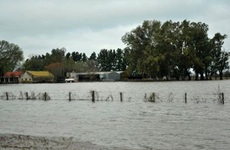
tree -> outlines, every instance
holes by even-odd
[[[210,42],[212,45],[212,50],[211,52],[213,60],[212,67],[211,65],[212,71],[211,69],[212,74],[217,74],[215,73],[219,72],[219,75],[221,81],[223,78],[223,71],[229,67],[228,63],[229,53],[222,50],[223,45],[224,43],[224,39],[228,38],[227,37],[227,35],[221,35],[220,33],[216,33],[212,39],[211,38]]]
[[[223,80],[223,72],[225,69],[229,69],[229,62],[228,61],[230,54],[229,52],[222,51],[220,57],[220,59],[217,65],[218,65],[219,76],[220,80]]]
[[[174,69],[178,68],[179,72],[180,70],[180,76],[183,71],[179,66],[180,66],[178,62],[178,57],[181,57],[182,51],[182,45],[180,40],[178,39],[179,35],[179,24],[180,23],[176,22],[175,23],[170,20],[163,23],[158,32],[157,31],[154,37],[156,42],[157,43],[155,48],[156,48],[157,51],[154,53],[158,54],[154,57],[160,57],[156,60],[161,60],[157,63],[159,63],[159,75],[160,77],[164,77],[171,78],[172,72]]]
[[[119,71],[117,70],[121,71],[126,69],[126,62],[124,52],[120,49],[115,50],[109,49],[111,50],[103,49],[99,52],[97,59],[98,65],[100,71]]]
[[[207,34],[209,29],[207,24],[199,22],[192,22],[185,20],[181,22],[177,22],[167,21],[161,24],[162,23],[158,21],[155,20],[151,21],[144,21],[142,25],[137,27],[124,35],[122,38],[123,43],[127,45],[125,49],[125,60],[127,61],[128,65],[127,71],[133,76],[141,75],[143,77],[152,77],[161,78],[165,76],[169,78],[174,77],[179,80],[180,79],[184,80],[187,76],[191,80],[191,70],[193,69],[196,74],[196,79],[197,81],[199,76],[201,80],[206,79],[214,73],[218,72],[221,78],[223,70],[227,68],[228,62],[229,53],[223,52],[222,49],[223,41],[227,36],[217,34],[213,39],[209,39]]]
[[[191,42],[190,45],[193,50],[195,53],[195,57],[193,61],[194,65],[193,68],[196,74],[196,80],[198,80],[198,76],[200,75],[200,79],[202,80],[204,79],[205,65],[205,61],[206,61],[205,57],[209,55],[209,50],[210,52],[208,45],[208,33],[207,35],[208,29],[208,25],[204,23],[198,22],[199,23],[192,22],[190,26],[191,35],[190,36],[191,40],[189,41]]]
[[[71,56],[70,58],[66,58],[63,63],[65,73],[68,72],[76,71],[76,65],[74,61],[73,60],[72,58],[71,60]]]
[[[50,58],[50,63],[58,63],[56,62],[62,63],[63,59],[64,61],[66,49],[64,48],[58,49],[60,48],[55,48],[57,49],[52,49],[51,54],[49,60]]]
[[[52,63],[47,66],[45,66],[45,70],[49,71],[50,72],[54,75],[56,83],[57,82],[63,82],[65,77],[65,72],[64,67],[62,63],[58,63],[59,62],[55,63]]]
[[[12,43],[10,43],[6,41],[2,40],[1,42],[0,40],[0,74],[1,72],[0,76],[3,75],[4,72],[9,71],[13,71],[15,67],[19,62],[23,60],[23,52],[19,46]]]
[[[109,68],[110,65],[108,61],[109,57],[108,54],[108,50],[106,49],[102,49],[99,53],[97,59],[98,63],[99,67],[98,65],[100,71],[110,71],[110,66]]]
[[[36,56],[32,56],[24,62],[23,67],[24,71],[25,70],[41,71],[44,70],[45,64],[46,66],[46,60],[44,55],[43,57],[39,55],[38,56],[34,55]]]
[[[24,70],[30,70],[41,71],[45,69],[45,66],[47,66],[54,63],[64,63],[65,59],[67,59],[71,56],[65,56],[65,53],[66,49],[64,48],[58,49],[60,48],[55,48],[57,49],[52,49],[51,54],[49,53],[44,54],[46,55],[36,55],[32,56],[24,62],[23,67],[24,65]]]
[[[96,53],[94,52],[90,55],[89,60],[96,60],[97,58]]]
[[[132,76],[136,76],[140,75],[143,76],[147,73],[148,75],[149,69],[148,64],[153,64],[155,63],[151,61],[155,61],[152,56],[145,55],[149,53],[149,52],[156,51],[156,48],[155,50],[157,44],[155,36],[160,34],[156,34],[158,33],[161,26],[161,22],[155,20],[151,21],[144,21],[142,25],[143,26],[139,26],[131,31],[131,32],[126,33],[122,38],[123,43],[127,45],[126,49],[125,47],[126,59],[128,63],[128,69],[130,73]],[[148,57],[147,59],[145,58]]]
[[[126,68],[126,64],[124,51],[122,49],[118,48],[115,53],[116,53],[115,56],[115,70],[120,71],[124,71]]]
[[[66,55],[66,59],[69,60],[71,56],[72,55],[68,52]]]
[[[86,73],[87,72],[94,72],[98,71],[98,65],[97,61],[93,60],[88,60],[84,63],[86,64],[84,69]]]
[[[72,53],[72,59],[76,62],[81,61],[86,62],[88,59],[85,53],[73,52]]]
[[[82,59],[80,59],[84,62],[86,62],[88,59],[85,53],[82,54]]]

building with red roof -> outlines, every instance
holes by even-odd
[[[20,71],[15,71],[13,72],[6,72],[3,77],[3,83],[19,83],[19,80],[21,76],[23,73]]]

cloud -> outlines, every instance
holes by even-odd
[[[125,32],[130,30],[136,26],[119,26],[115,28],[110,28],[102,30],[96,31],[98,30],[75,30],[71,32],[65,33],[67,34],[47,35],[40,36],[34,37],[26,37],[20,38],[18,42],[24,43],[21,46],[32,51],[29,55],[31,54],[35,55],[36,54],[44,54],[51,51],[51,48],[60,48],[64,47],[66,48],[68,52],[75,51],[81,52],[85,52],[87,56],[90,56],[92,52],[99,52],[99,50],[104,49],[112,49],[123,48],[126,46],[122,43],[121,38]]]
[[[36,0],[0,0],[0,31],[2,40],[6,40],[12,43],[18,44],[22,48],[25,53],[25,57],[31,54],[43,54],[50,51],[54,48],[60,47],[65,47],[69,51],[77,51],[84,52],[89,55],[94,51],[99,52],[102,48],[113,49],[125,46],[120,39],[125,33],[130,31],[140,24],[145,20],[159,20],[163,22],[167,20],[177,21],[181,21],[185,19],[192,21],[200,21],[209,25],[210,30],[209,32],[212,37],[216,31],[230,36],[230,29],[228,25],[230,22],[229,9],[230,11],[230,1],[226,0],[222,0],[218,1],[214,0],[176,0],[172,1],[168,0],[156,0],[152,1],[148,0],[99,0],[95,1],[89,0]],[[230,42],[228,38],[225,43],[225,47],[229,52]]]

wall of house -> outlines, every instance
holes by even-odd
[[[66,78],[69,79],[71,78],[75,80],[75,82],[81,81],[79,82],[86,81],[120,81],[121,79],[121,73],[117,72],[99,72],[83,73],[70,72],[66,74]]]
[[[19,82],[24,83],[32,83],[33,81],[33,79],[31,75],[30,75],[26,72],[20,77]]]
[[[78,73],[72,72],[69,73],[69,78],[73,78],[75,82],[78,82],[79,80],[79,76],[76,74]]]
[[[121,80],[120,74],[115,72],[111,72],[111,73],[106,74],[106,78],[104,79],[117,81]]]
[[[13,82],[13,77],[3,77],[3,83],[9,83]]]

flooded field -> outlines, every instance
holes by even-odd
[[[229,102],[230,98],[230,81],[210,81],[196,82],[192,81],[190,82],[112,82],[106,83],[100,82],[82,83],[60,84],[28,84],[0,85],[0,148],[4,149],[31,148],[38,149],[42,148],[65,149],[169,149],[230,149],[230,106]],[[25,100],[25,92],[37,94],[46,92],[50,96],[51,100],[47,101],[39,100]],[[156,96],[156,103],[146,102],[146,98],[154,92]],[[218,93],[224,93],[224,105],[218,102]],[[90,91],[95,91],[95,103],[91,102],[92,96]],[[11,100],[6,100],[5,92],[9,93]],[[21,96],[20,93],[23,93],[23,100],[18,100]],[[122,92],[122,102],[120,102],[120,92]],[[187,103],[185,103],[185,92],[187,95]],[[69,101],[69,93],[71,92],[71,101]]]

